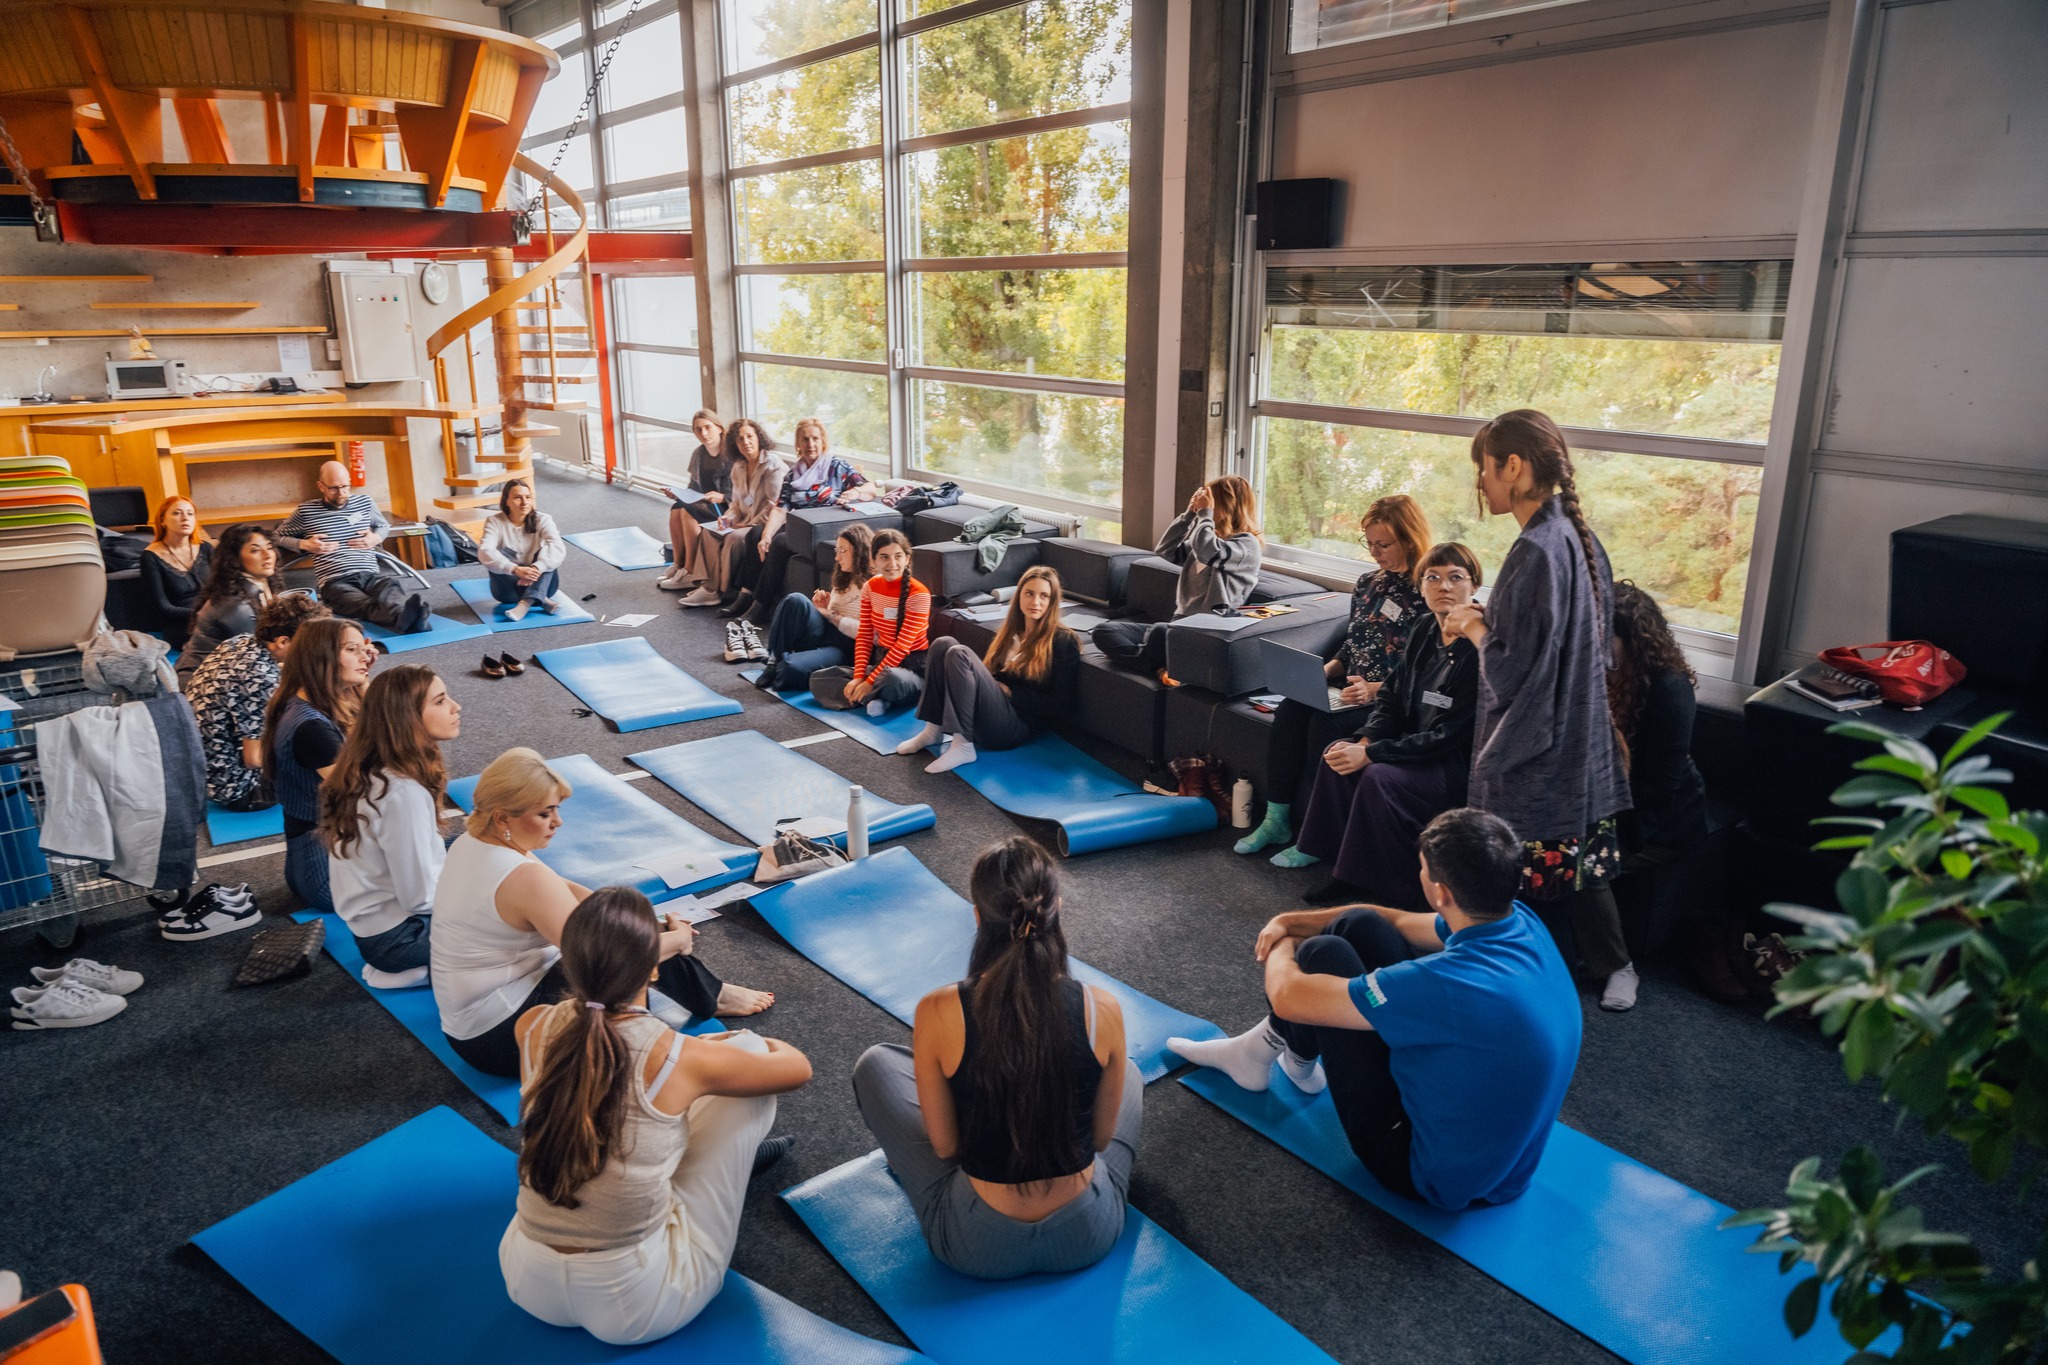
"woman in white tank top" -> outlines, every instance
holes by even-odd
[[[560,950],[570,997],[522,1012],[516,1029],[522,1058],[523,1132],[517,1212],[500,1242],[500,1261],[510,1298],[535,1316],[556,1326],[581,1327],[612,1345],[639,1344],[668,1335],[692,1320],[721,1288],[734,1245],[750,1175],[786,1154],[795,1139],[765,1140],[775,1118],[775,1095],[803,1086],[812,1074],[807,1059],[787,1044],[743,1032],[696,1039],[673,1033],[647,1013],[648,982],[657,974],[661,940],[648,901],[635,890],[607,887],[581,903],[563,925]]]
[[[489,1074],[511,1077],[520,1074],[514,1023],[526,1009],[558,1000],[567,989],[556,946],[571,912],[592,891],[564,878],[532,855],[551,841],[563,822],[560,807],[572,790],[532,749],[514,748],[493,761],[479,778],[465,832],[450,848],[435,891],[431,975],[443,1032],[459,1057]],[[756,1014],[773,1003],[772,993],[726,985],[693,953],[695,930],[678,917],[656,922],[650,906],[650,921],[667,925],[658,938],[662,955],[657,980],[662,993],[695,1018]]]

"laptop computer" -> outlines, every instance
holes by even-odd
[[[1324,671],[1325,662],[1318,656],[1269,639],[1260,641],[1269,689],[1315,710],[1329,714],[1359,708],[1359,704],[1341,700],[1341,688],[1330,685]]]

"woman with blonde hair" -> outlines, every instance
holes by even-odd
[[[1060,717],[1073,712],[1080,671],[1079,645],[1073,633],[1060,624],[1061,581],[1055,569],[1040,564],[1023,573],[1002,626],[982,658],[953,636],[931,639],[925,669],[925,684],[916,715],[926,722],[920,734],[898,746],[898,754],[915,754],[946,735],[954,737],[944,752],[926,767],[928,773],[942,773],[975,761],[981,748],[998,751],[1019,747]]]
[[[1291,805],[1311,749],[1319,753],[1341,734],[1351,708],[1369,707],[1404,655],[1412,629],[1430,615],[1419,587],[1419,566],[1433,542],[1429,523],[1419,504],[1406,494],[1394,494],[1375,500],[1361,519],[1359,540],[1375,563],[1355,583],[1346,635],[1324,669],[1333,686],[1341,684],[1339,703],[1344,711],[1326,714],[1294,700],[1283,700],[1275,710],[1266,809],[1262,823],[1233,846],[1237,854],[1248,854],[1292,839]]]
[[[174,494],[160,501],[152,520],[153,536],[139,560],[140,580],[156,620],[173,649],[182,649],[190,632],[192,615],[210,574],[213,547],[200,524],[195,504],[188,498]]]
[[[560,964],[563,925],[591,890],[565,879],[533,855],[551,842],[563,822],[560,806],[572,795],[570,786],[534,750],[514,747],[492,762],[478,778],[464,832],[450,845],[434,896],[430,955],[431,977],[444,1035],[462,1060],[489,1074],[513,1078],[520,1075],[516,1023],[527,1010],[559,1000],[569,987]],[[694,953],[695,929],[678,914],[663,917],[658,980],[664,1007],[672,1002],[696,1018],[755,1014],[773,1004],[773,994],[724,984]]]
[[[739,555],[745,552],[746,531],[766,523],[780,503],[787,466],[763,426],[752,418],[739,418],[726,430],[724,448],[729,464],[731,497],[716,522],[699,527],[688,569],[703,582],[681,600],[684,607],[725,606],[739,593],[733,575]]]
[[[792,434],[796,457],[784,482],[779,505],[765,523],[747,536],[754,549],[739,558],[739,594],[723,614],[743,617],[756,628],[766,628],[784,595],[787,566],[793,555],[786,529],[789,511],[848,506],[879,498],[879,489],[851,461],[830,453],[824,421],[814,416],[799,420]]]
[[[1261,530],[1256,517],[1256,496],[1247,480],[1234,474],[1213,479],[1192,494],[1186,510],[1167,527],[1154,552],[1181,567],[1176,592],[1176,619],[1220,608],[1242,608],[1256,587],[1262,560]],[[1166,625],[1112,620],[1094,628],[1094,643],[1116,664],[1153,672],[1165,686],[1177,685],[1166,673]]]
[[[288,888],[308,907],[323,913],[333,911],[327,853],[318,836],[321,785],[337,763],[347,734],[355,724],[375,656],[358,623],[339,616],[307,621],[296,630],[280,671],[279,685],[266,711],[261,758],[282,806],[286,839],[285,875]]]
[[[709,409],[698,409],[690,423],[699,443],[688,461],[686,493],[665,486],[660,490],[670,498],[669,525],[672,567],[656,584],[665,591],[685,591],[702,577],[692,574],[688,566],[703,524],[717,522],[731,496],[730,463],[724,452],[726,425]]]
[[[335,910],[349,929],[364,962],[363,979],[374,988],[392,989],[418,985],[427,976],[431,906],[446,854],[438,823],[447,775],[439,745],[459,737],[461,709],[439,677],[424,665],[399,663],[374,678],[366,690],[358,719],[323,786],[320,834],[328,852],[331,895]]]

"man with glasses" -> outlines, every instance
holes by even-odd
[[[317,498],[302,503],[274,532],[273,539],[284,551],[311,556],[320,598],[336,615],[373,622],[401,634],[427,630],[431,612],[422,594],[408,594],[402,584],[382,568],[375,552],[390,524],[368,495],[352,488],[346,467],[332,460],[320,466]]]

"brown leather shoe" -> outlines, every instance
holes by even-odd
[[[506,676],[506,670],[503,664],[497,657],[488,654],[483,657],[482,664],[482,672],[487,678],[500,679]]]

